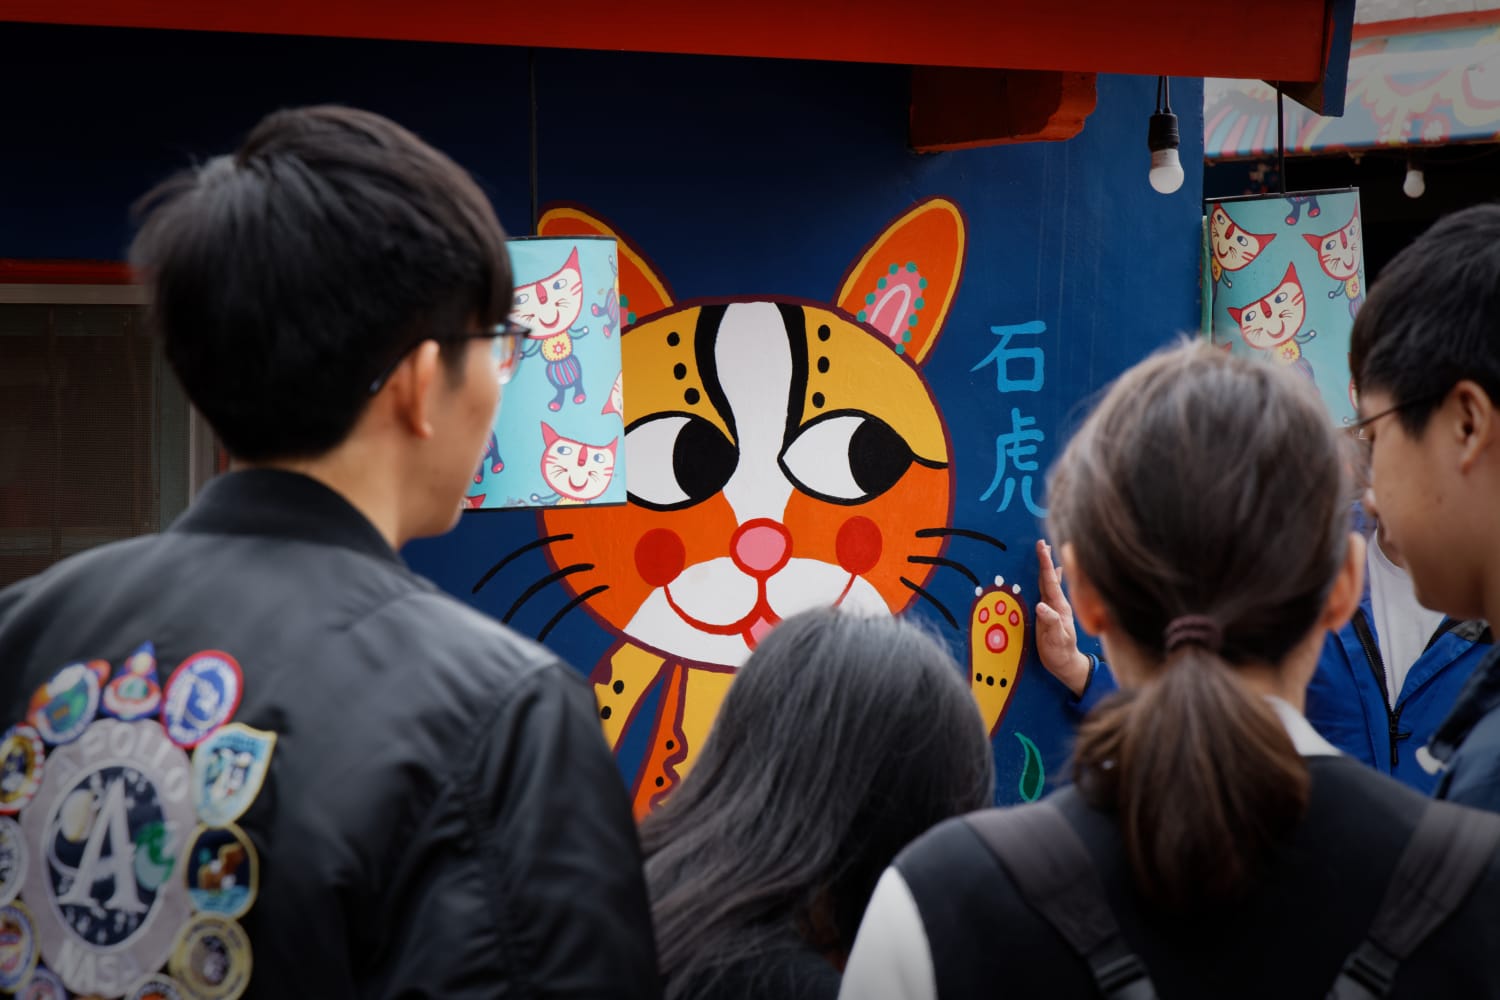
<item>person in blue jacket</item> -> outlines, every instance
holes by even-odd
[[[1418,605],[1399,553],[1375,523],[1355,507],[1355,526],[1369,536],[1365,590],[1358,609],[1345,628],[1328,634],[1307,695],[1306,716],[1318,733],[1341,751],[1421,792],[1432,793],[1438,781],[1438,767],[1425,753],[1426,744],[1449,713],[1471,673],[1491,648],[1491,632],[1484,621],[1458,621]],[[1048,543],[1037,541],[1040,600],[1036,607],[1037,650],[1044,667],[1071,691],[1071,705],[1081,715],[1117,688],[1108,665],[1078,649],[1073,615]]]

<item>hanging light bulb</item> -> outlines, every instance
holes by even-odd
[[[1414,199],[1422,197],[1425,192],[1425,175],[1418,160],[1414,157],[1408,160],[1408,168],[1402,186],[1403,193],[1408,197]]]
[[[1180,139],[1177,116],[1170,109],[1170,96],[1168,78],[1163,76],[1158,79],[1158,92],[1156,110],[1150,118],[1148,130],[1148,145],[1151,157],[1151,163],[1148,179],[1153,189],[1162,194],[1174,193],[1181,187],[1185,176],[1180,161],[1179,153]]]

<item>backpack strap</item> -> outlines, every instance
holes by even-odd
[[[1390,996],[1400,964],[1459,908],[1492,862],[1500,843],[1500,817],[1441,801],[1431,801],[1420,820],[1396,866],[1364,941],[1348,958],[1329,994],[1329,1000],[1377,1000]]]
[[[1093,863],[1085,847],[1060,811],[1046,801],[1020,807],[987,810],[964,818],[1015,883],[1023,899],[1055,928],[1077,955],[1087,963],[1102,996],[1109,1000],[1156,1000],[1156,992],[1145,966],[1124,941]]]

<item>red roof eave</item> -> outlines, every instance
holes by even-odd
[[[218,0],[0,0],[0,21],[344,37],[562,48],[809,59],[897,64],[1320,81],[1328,67],[1330,14],[1342,0],[1153,0],[1148,4],[1123,4],[1116,0],[793,0],[574,0],[557,7],[507,0]]]

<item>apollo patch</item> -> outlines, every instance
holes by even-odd
[[[155,715],[160,708],[162,694],[158,679],[154,646],[148,641],[128,657],[114,677],[104,686],[101,697],[103,712],[123,721],[134,721]]]
[[[99,707],[101,685],[98,672],[89,663],[77,662],[65,666],[35,692],[29,707],[27,720],[47,744],[56,746],[69,743],[78,738],[94,719]]]
[[[32,975],[38,960],[37,936],[31,914],[21,902],[15,902],[0,908],[0,990],[13,993]]]
[[[210,650],[194,654],[180,664],[165,686],[162,722],[171,741],[184,748],[192,748],[233,717],[243,692],[243,676],[238,662],[226,653]]]
[[[184,928],[173,950],[169,967],[172,974],[191,994],[203,1000],[237,1000],[249,985],[252,969],[252,953],[248,937],[240,925],[231,920],[211,915],[198,915]]]
[[[276,733],[258,730],[240,723],[231,723],[220,728],[196,746],[192,759],[193,794],[199,819],[207,826],[224,826],[239,818],[257,797],[267,775],[272,752],[277,738]]]
[[[24,986],[16,995],[17,1000],[70,1000],[70,995],[59,977],[50,970],[42,966],[38,966]]]
[[[102,718],[89,727],[79,740],[51,751],[40,790],[22,813],[20,823],[33,856],[23,879],[22,897],[32,907],[42,959],[73,993],[119,997],[134,983],[162,967],[172,953],[174,938],[190,918],[191,901],[180,879],[172,878],[176,858],[195,824],[189,759],[155,721],[126,722]]]
[[[40,787],[44,770],[45,750],[40,734],[30,725],[17,725],[8,730],[0,746],[0,813],[19,813],[33,797]]]
[[[199,912],[220,915],[231,919],[240,917],[250,909],[258,892],[259,860],[253,845],[241,829],[231,824],[226,827],[201,827],[196,831],[182,860],[183,878],[194,907]]]
[[[0,905],[7,904],[14,900],[19,893],[28,864],[28,852],[24,835],[19,823],[9,816],[0,816]]]
[[[174,978],[162,973],[154,973],[133,985],[123,1000],[192,1000],[190,995]]]

